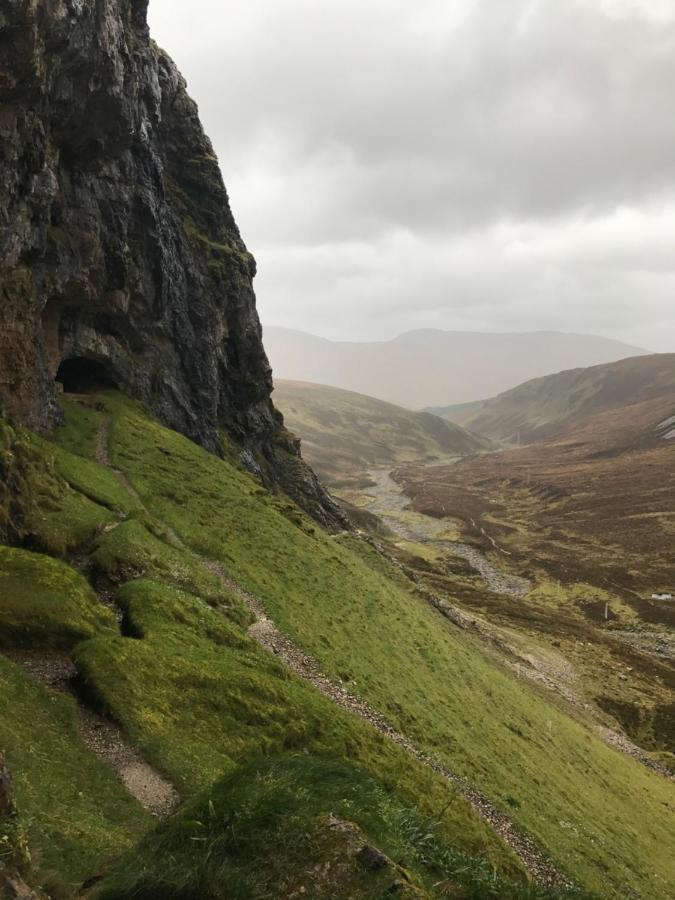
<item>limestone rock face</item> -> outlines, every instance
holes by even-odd
[[[256,264],[240,237],[210,141],[202,131],[196,106],[187,95],[185,82],[168,56],[150,40],[146,20],[147,0],[2,0],[0,7],[0,398],[9,410],[32,428],[49,429],[59,422],[55,377],[89,379],[116,386],[144,401],[160,421],[217,453],[223,427],[242,448],[243,458],[267,480],[277,482],[322,522],[343,527],[336,507],[298,457],[297,443],[285,435],[281,418],[271,403],[271,371],[263,348],[252,283]]]

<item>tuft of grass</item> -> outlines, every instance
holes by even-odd
[[[114,629],[114,616],[100,602],[85,580],[74,570],[61,561],[27,551],[0,546],[0,647],[46,648],[68,650],[80,641]]]
[[[58,448],[55,454],[55,470],[72,489],[91,501],[117,514],[129,514],[140,510],[140,505],[129,493],[110,470],[90,460]]]
[[[498,898],[505,900],[553,897],[559,894],[500,879],[490,865],[453,848],[439,823],[401,802],[393,793],[365,771],[341,761],[286,755],[243,765],[146,838],[139,847],[122,859],[94,893],[96,900],[127,900],[162,896],[166,900],[193,897],[228,900],[306,896],[336,900],[374,900],[396,894],[403,897],[451,896],[471,900]],[[359,863],[359,850],[373,845],[388,857],[379,868],[368,868]]]
[[[26,519],[26,536],[32,546],[53,556],[66,557],[86,549],[100,532],[116,518],[111,512],[63,483],[59,483],[57,487],[58,492],[54,498],[38,497]]]

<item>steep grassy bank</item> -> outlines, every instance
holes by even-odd
[[[324,818],[335,804],[319,798],[327,775],[322,766],[340,765],[354,827],[410,868],[412,881],[433,895],[520,897],[530,889],[504,886],[502,876],[524,880],[516,858],[447,784],[361,721],[341,711],[265,653],[245,633],[251,615],[181,542],[222,563],[239,582],[258,595],[284,630],[321,661],[327,674],[344,680],[422,748],[469,779],[541,841],[562,869],[600,896],[660,898],[672,878],[671,785],[604,746],[583,727],[483,657],[479,648],[415,596],[407,582],[358,538],[327,536],[281,495],[271,496],[252,477],[157,424],[137,405],[115,394],[98,397],[99,409],[70,402],[57,456],[71,486],[52,469],[52,510],[44,519],[36,505],[33,539],[42,546],[73,546],[94,585],[115,595],[123,614],[121,635],[104,623],[71,650],[90,699],[120,722],[132,743],[187,796],[206,791],[192,806],[148,837],[101,889],[106,897],[147,896],[183,897],[185,885],[217,898],[217,878],[228,872],[248,897],[282,872],[290,884],[301,868],[293,852],[279,862],[279,847],[290,847],[307,834],[307,866],[332,860]],[[70,878],[96,866],[135,841],[144,816],[125,810],[105,849],[82,833],[70,852]],[[140,497],[112,497],[125,484],[94,461],[97,434],[105,415],[112,416],[109,453]],[[60,778],[47,763],[41,775],[46,808],[62,815],[64,832],[74,833],[76,809],[59,806]],[[206,831],[189,835],[196,865],[184,877],[160,862],[174,854],[194,822],[201,822]],[[96,511],[102,526],[63,534],[55,525],[67,506]],[[288,823],[273,813],[289,779],[311,801]],[[71,774],[74,791],[89,799],[93,785],[84,764]],[[240,803],[241,844],[232,843],[231,822],[218,811]],[[374,883],[349,866],[341,885],[367,892]],[[387,799],[395,822],[386,821],[363,778]],[[108,770],[116,794],[107,818],[131,801]],[[271,783],[268,817],[256,786],[261,777]],[[69,452],[91,456],[68,475]],[[425,855],[418,833],[427,824],[431,850]],[[45,855],[45,836],[34,830],[36,853]],[[235,786],[251,784],[251,808]],[[20,757],[13,755],[18,777],[28,777]],[[488,891],[486,873],[494,867],[498,880]],[[264,756],[282,759],[265,774]],[[38,703],[24,699],[27,721]],[[267,841],[249,840],[258,827]],[[218,847],[217,864],[207,852]],[[212,804],[217,814],[204,824]],[[293,761],[299,754],[309,768]],[[226,781],[211,787],[226,772]]]
[[[128,854],[94,894],[97,900],[149,900],[160,895],[168,900],[180,897],[221,898],[229,900],[264,897],[284,898],[307,896],[317,900],[371,900],[394,896],[407,900],[444,896],[474,900],[554,897],[555,892],[502,882],[488,863],[477,867],[475,860],[460,851],[451,849],[439,825],[407,805],[365,772],[344,763],[300,756],[265,759],[244,767],[215,785],[207,796],[194,803]]]
[[[44,511],[40,493],[25,496],[31,511],[30,541],[44,549],[72,549],[81,568],[108,597],[121,585],[116,601],[123,614],[121,635],[115,632],[114,618],[78,572],[47,555],[2,547],[0,629],[6,653],[27,645],[48,660],[55,649],[77,661],[85,697],[122,723],[128,739],[187,796],[206,790],[226,771],[237,781],[238,767],[271,754],[300,755],[311,765],[311,759],[356,764],[340,778],[352,798],[358,798],[363,778],[371,778],[384,799],[407,811],[424,834],[434,832],[436,861],[410,851],[410,878],[431,890],[440,875],[459,890],[477,890],[484,881],[506,896],[532,896],[516,858],[443,779],[421,766],[362,722],[342,712],[286,670],[246,635],[251,614],[179,544],[159,518],[147,513],[109,470],[70,451],[94,455],[101,412],[67,403],[68,417],[57,449],[34,438],[36,467],[49,483],[49,509]],[[77,732],[74,701],[45,690],[17,666],[3,659],[0,671],[0,741],[14,776],[21,825],[30,842],[33,883],[58,884],[59,896],[68,896],[107,860],[133,845],[150,822],[110,769],[81,744]],[[289,532],[316,530],[285,499],[268,497],[252,479],[218,460],[220,476],[272,509]],[[240,878],[242,896],[257,896],[252,871],[292,873],[298,856],[277,859],[276,820],[272,815],[268,839],[250,847],[249,874]],[[172,896],[163,880],[170,857],[161,831],[127,860],[124,871],[132,879],[147,868],[148,853],[161,863],[146,886],[150,896]],[[328,835],[306,789],[307,809],[287,828],[317,828],[317,845],[305,846],[307,866],[329,854]],[[106,400],[119,416],[138,416],[141,422],[152,424],[137,408],[118,398]],[[219,840],[224,854],[218,865],[237,867],[223,834]],[[369,797],[360,805],[353,799],[351,821],[363,821]],[[357,868],[352,876],[369,890],[373,877]],[[175,841],[183,841],[188,812],[176,823]],[[94,509],[100,524],[92,530],[80,526]],[[194,869],[209,878],[208,860],[199,858]],[[16,623],[29,603],[36,614]],[[392,869],[382,883],[391,886],[398,870]],[[176,436],[161,428],[158,433],[169,442]],[[521,887],[508,887],[502,878],[514,879]],[[387,846],[397,846],[393,829]],[[231,896],[213,891],[205,896]]]
[[[469,778],[543,841],[553,857],[580,881],[606,895],[628,895],[632,889],[645,897],[660,897],[674,876],[670,822],[674,787],[604,745],[583,727],[536,693],[484,659],[476,647],[411,594],[407,585],[362,543],[353,538],[331,538],[319,532],[283,499],[265,495],[251,478],[158,426],[133,406],[115,401],[112,435],[112,455],[156,518],[169,523],[191,546],[224,563],[236,578],[263,599],[274,619],[316,657],[334,677],[343,678],[421,746]]]

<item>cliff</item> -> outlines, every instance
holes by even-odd
[[[242,461],[269,482],[276,482],[325,525],[342,525],[339,512],[299,457],[299,448],[271,403],[271,371],[263,347],[252,284],[256,263],[243,243],[231,211],[217,161],[181,75],[167,55],[150,40],[146,20],[147,0],[3,0],[0,16],[0,397],[8,410],[32,429],[50,430],[60,421],[57,391],[112,385],[143,401],[160,421],[219,454],[223,428],[240,448]]]

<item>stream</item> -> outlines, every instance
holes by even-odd
[[[490,562],[485,555],[473,546],[459,542],[447,540],[442,536],[448,531],[448,522],[443,519],[437,519],[414,511],[409,508],[410,500],[391,476],[390,469],[375,469],[368,473],[373,483],[365,492],[374,499],[365,507],[380,518],[388,528],[403,540],[428,544],[446,554],[464,559],[482,578],[490,589],[498,594],[519,599],[525,596],[531,588],[530,582],[526,579],[503,572]]]

